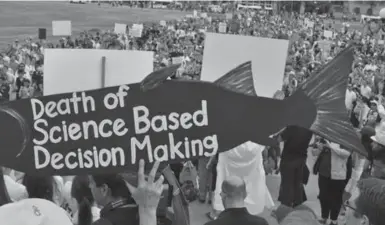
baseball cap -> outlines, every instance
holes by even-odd
[[[68,215],[65,210],[61,208],[52,202],[43,199],[31,198],[12,203],[7,204],[0,207],[0,219],[2,225],[73,225]]]

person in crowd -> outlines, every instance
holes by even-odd
[[[100,225],[109,224],[120,225],[131,224],[135,225],[139,224],[139,219],[138,208],[127,186],[126,182],[121,175],[117,174],[104,174],[102,175],[94,175],[90,176],[89,182],[89,186],[91,190],[93,196],[97,204],[102,207],[100,214],[100,219],[91,224],[95,225]]]
[[[36,225],[74,225],[65,210],[61,208],[56,204],[46,199],[38,198],[30,198],[13,203],[9,203],[3,199],[3,204],[0,208],[0,220],[2,221],[2,225],[19,225],[23,224]],[[159,162],[156,162],[148,175],[148,180],[145,179],[144,166],[145,168],[144,160],[140,160],[138,174],[138,186],[136,187],[127,183],[127,186],[138,205],[138,210],[140,219],[140,223],[135,223],[141,225],[157,225],[156,214],[156,210],[160,200],[163,189],[163,183],[164,179],[161,175],[160,179],[155,180],[155,175],[159,166]],[[111,225],[120,224],[134,224],[127,220],[123,223],[119,223],[103,222],[99,220],[98,224],[107,224]],[[6,196],[7,190],[5,189],[5,185],[0,183],[0,187],[4,187],[0,192],[0,197]],[[25,176],[30,180],[31,180],[31,176]]]
[[[316,149],[318,157],[314,165],[313,172],[318,175],[319,197],[318,195],[321,207],[321,218],[319,222],[322,224],[327,224],[328,220],[331,219],[330,225],[337,225],[338,218],[343,201],[343,196],[346,185],[351,176],[352,170],[352,164],[351,153],[337,144],[328,142],[322,138]]]
[[[214,195],[213,206],[214,209],[217,214],[225,209],[223,203],[221,196],[221,192],[222,182],[226,180],[229,177],[235,176],[240,177],[246,182],[247,190],[247,195],[244,204],[249,212],[254,215],[262,213],[265,208],[273,208],[274,204],[270,192],[267,187],[266,182],[266,177],[264,169],[262,153],[265,147],[249,141],[231,150],[219,154],[218,159],[217,171],[216,188]]]
[[[375,135],[371,136],[372,144],[372,150],[373,164],[371,172],[373,176],[378,178],[385,179],[385,122],[382,122],[377,126],[375,130]]]
[[[349,200],[346,205],[347,210],[346,213],[346,218],[345,225],[382,225],[385,220],[385,180],[376,178],[368,178],[359,181],[357,186],[358,188],[358,193]]]
[[[230,225],[234,224],[251,225],[268,225],[267,221],[259,216],[251,215],[248,211],[246,207],[245,200],[248,194],[246,188],[246,184],[244,180],[239,177],[234,176],[230,176],[223,181],[221,185],[221,191],[220,195],[225,209],[218,217],[218,218],[205,224],[206,225]]]
[[[22,183],[26,188],[28,195],[29,198],[39,198],[54,202],[54,178],[51,176],[37,176],[25,174]]]
[[[8,168],[3,167],[2,170],[4,182],[6,187],[8,191],[7,195],[9,195],[10,200],[15,201],[15,202],[24,199],[28,198],[28,194],[27,190],[25,186],[15,181],[11,175],[12,170]]]
[[[281,178],[280,190],[278,200],[284,205],[291,207],[295,207],[301,204],[307,200],[306,194],[304,188],[304,184],[306,184],[310,174],[306,165],[307,151],[313,136],[312,132],[303,128],[295,126],[289,126],[282,131],[279,135],[280,139],[284,144],[283,150],[281,156],[280,168]]]
[[[6,180],[6,176],[8,176],[4,174],[4,168],[0,170],[0,207],[4,205],[12,202],[12,201],[9,195],[8,191],[9,187],[7,187]],[[4,176],[1,176],[2,175]]]
[[[89,187],[89,176],[75,176],[72,182],[71,193],[72,198],[76,199],[78,210],[74,213],[72,221],[73,221],[74,225],[91,225],[91,223],[97,221],[100,217],[100,209],[96,205],[90,188]]]
[[[280,225],[320,225],[317,219],[317,216],[313,210],[309,207],[305,205],[300,205],[293,208],[284,205],[280,205],[276,210],[275,213],[275,217]]]

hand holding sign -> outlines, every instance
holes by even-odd
[[[155,176],[157,172],[160,163],[157,161],[155,162],[146,182],[144,171],[145,163],[143,159],[139,160],[138,181],[138,187],[135,187],[128,183],[126,183],[136,203],[142,208],[146,210],[156,210],[163,191],[163,185],[164,177],[160,176],[155,182]]]

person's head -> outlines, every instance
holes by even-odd
[[[346,218],[346,225],[382,225],[385,220],[385,180],[380,179],[376,178],[367,178],[369,179],[360,180],[357,185],[358,189],[357,196],[352,197],[347,205]]]
[[[94,199],[91,190],[89,186],[89,177],[87,176],[76,176],[72,181],[71,193],[71,197],[75,199],[78,205],[78,225],[90,225],[92,222],[92,215],[91,208],[94,202]]]
[[[51,201],[53,201],[54,186],[55,184],[54,178],[51,176],[45,176],[31,175],[25,174],[22,183],[25,186],[28,193],[29,198],[38,198],[45,199]]]
[[[308,210],[295,210],[287,215],[280,224],[281,225],[320,225],[317,220],[317,219],[316,215]]]
[[[23,79],[23,86],[25,87],[29,87],[31,83],[29,79]]]
[[[223,204],[225,208],[235,208],[244,207],[244,200],[247,196],[246,185],[244,181],[240,177],[232,176],[223,181],[221,189],[221,196]]]
[[[127,186],[126,182],[120,174],[104,174],[102,175],[93,175],[89,177],[89,186],[91,190],[93,196],[95,200],[98,205],[103,206],[113,201],[121,199],[128,199],[135,203],[131,196],[131,194]]]
[[[25,75],[23,74],[25,71],[25,65],[26,64],[22,63],[20,65],[19,63],[18,69],[17,69],[19,73],[19,76]]]

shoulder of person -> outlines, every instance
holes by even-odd
[[[260,225],[269,225],[266,219],[262,217],[255,215],[251,215],[250,213],[250,222],[254,222],[251,224]]]
[[[109,221],[109,220],[102,218],[101,218],[97,220],[90,225],[113,225],[112,222]]]

